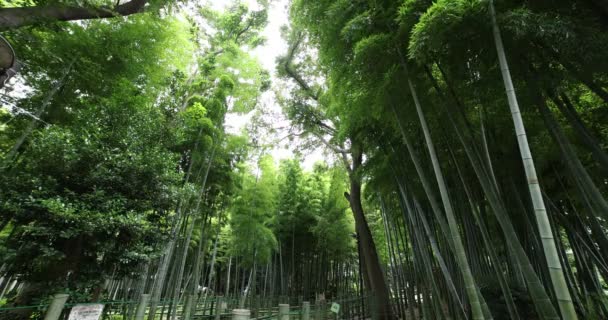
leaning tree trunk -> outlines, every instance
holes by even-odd
[[[499,28],[497,23],[493,0],[490,0],[490,11],[492,22],[493,33],[502,75],[505,87],[509,105],[515,127],[517,139],[524,167],[530,193],[535,213],[540,236],[542,240],[543,247],[550,273],[551,281],[556,295],[559,308],[564,319],[577,319],[577,317],[572,300],[570,296],[563,271],[545,206],[534,163],[532,157],[518,103],[511,77]]]
[[[366,219],[361,201],[361,184],[356,174],[358,168],[362,162],[362,152],[354,147],[352,161],[352,171],[349,175],[350,181],[350,193],[345,193],[354,216],[356,229],[359,237],[359,241],[361,252],[370,283],[371,290],[378,304],[378,319],[382,320],[387,319],[392,319],[392,312],[390,304],[390,296],[387,284],[382,270],[374,241]]]

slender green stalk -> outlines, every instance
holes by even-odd
[[[577,317],[572,300],[565,279],[548,217],[535,167],[526,134],[514,87],[512,82],[500,31],[496,19],[496,15],[493,0],[490,0],[489,4],[494,38],[501,71],[514,124],[518,143],[523,161],[529,189],[537,222],[537,225],[542,242],[546,260],[548,265],[553,287],[563,319],[577,319]]]
[[[411,80],[408,75],[408,85],[419,119],[423,132],[437,182],[444,207],[450,233],[451,240],[454,247],[454,253],[465,283],[465,287],[471,308],[473,319],[487,319],[483,312],[478,288],[473,277],[455,217],[443,175],[435,149],[422,108],[415,89]],[[404,68],[406,63],[403,63]]]

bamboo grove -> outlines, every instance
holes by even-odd
[[[20,306],[46,305],[54,293],[65,292],[73,302],[133,301],[150,294],[148,319],[195,319],[198,308],[221,296],[232,300],[235,307],[255,309],[281,302],[354,299],[375,319],[608,319],[608,187],[608,127],[608,7],[600,0],[552,1],[490,0],[356,0],[226,1],[224,10],[215,9],[212,1],[96,1],[71,3],[43,1],[1,1],[0,30],[17,59],[18,71],[0,90],[0,307],[16,307],[1,315],[3,319],[36,319],[42,316]],[[252,52],[269,44],[264,35],[273,16],[268,11],[276,4],[288,6],[289,24],[280,29],[287,47],[276,60],[274,70],[266,70]],[[287,135],[296,155],[282,160],[273,158],[279,132],[268,113],[268,95],[289,121]],[[325,149],[326,160],[304,169],[305,153]],[[236,116],[251,119],[236,132],[229,129]]]
[[[286,100],[286,111],[299,129],[333,147],[349,170],[351,184],[365,185],[365,197],[381,209],[389,254],[384,282],[368,286],[376,297],[393,297],[398,301],[381,311],[384,317],[439,319],[456,318],[489,319],[601,319],[606,317],[605,271],[605,153],[606,63],[606,7],[597,1],[403,1],[294,1],[291,10],[290,51],[282,60],[284,79],[295,84],[292,97]]]

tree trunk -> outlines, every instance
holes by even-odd
[[[533,302],[539,315],[543,319],[559,319],[558,314],[548,296],[544,287],[535,271],[529,258],[526,253],[511,221],[505,206],[504,202],[493,177],[495,173],[489,173],[489,168],[485,162],[481,160],[483,157],[479,151],[474,148],[475,144],[470,142],[465,138],[465,134],[459,129],[458,120],[452,114],[444,103],[444,109],[448,119],[473,169],[493,213],[506,239],[506,244],[510,254],[512,254],[515,259],[516,264],[515,269],[519,270],[524,279]],[[470,138],[472,134],[466,131],[466,136]],[[451,98],[456,99],[453,95]]]
[[[387,319],[392,319],[392,312],[390,304],[390,296],[387,284],[382,270],[374,241],[366,219],[361,201],[361,184],[355,173],[362,162],[362,152],[353,147],[352,156],[352,172],[349,176],[350,182],[350,193],[344,193],[349,201],[351,209],[354,215],[356,230],[359,236],[359,242],[364,265],[369,278],[372,293],[377,302],[378,314],[378,319],[382,320]]]
[[[411,80],[408,74],[408,84],[424,135],[426,144],[430,157],[443,204],[450,233],[451,242],[452,242],[457,263],[462,274],[465,287],[471,308],[473,319],[485,319],[488,315],[484,315],[482,308],[482,298],[478,288],[473,277],[469,263],[467,258],[462,240],[454,214],[452,205],[444,178],[430,133],[415,89]],[[402,67],[406,67],[405,62]]]
[[[545,255],[550,272],[551,280],[558,302],[563,319],[577,319],[577,317],[572,300],[570,296],[563,272],[544,202],[534,163],[532,157],[519,107],[509,69],[499,28],[497,23],[493,0],[490,0],[490,9],[494,38],[502,75],[515,128],[522,159],[524,166],[539,231],[542,242]]]
[[[230,281],[232,262],[232,256],[229,256],[229,259],[227,273],[226,287],[224,291],[224,295],[227,297],[231,296],[230,295]]]

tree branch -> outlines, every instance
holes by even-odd
[[[348,154],[350,150],[339,148],[331,144],[319,134],[318,133],[310,132],[318,139],[328,148],[333,151],[336,155],[340,156],[346,169],[350,176],[353,172],[353,169],[349,160],[348,159]]]
[[[287,75],[294,80],[305,94],[310,98],[321,104],[319,100],[319,92],[314,93],[312,88],[298,73],[294,68],[293,64],[293,60],[304,38],[301,32],[297,32],[294,37],[295,37],[295,41],[292,41],[289,48],[287,56],[286,56],[282,65]],[[321,128],[326,130],[329,134],[336,134],[336,129],[325,123],[313,112],[309,112],[309,115],[313,118],[312,121]]]
[[[119,16],[126,16],[142,12],[149,0],[131,0],[131,1],[118,5],[112,8],[108,7],[96,7],[64,6],[60,5],[48,6],[14,7],[0,9],[0,30],[4,30],[8,29],[21,27],[47,21],[66,21],[108,18]]]
[[[312,91],[312,89],[296,71],[293,67],[293,60],[297,51],[303,40],[303,37],[301,33],[296,33],[296,40],[292,42],[289,49],[283,65],[287,75],[297,82],[298,84],[307,95],[314,100],[317,101],[319,100],[319,94]]]

